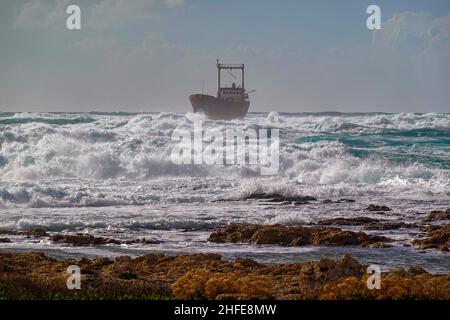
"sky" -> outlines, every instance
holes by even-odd
[[[246,90],[257,90],[250,95],[251,111],[319,112],[324,111],[359,112],[377,111],[388,112],[450,112],[450,0],[206,0],[0,0],[0,111],[67,111],[74,112],[97,111],[145,111],[188,112],[192,109],[187,98],[191,94],[204,92],[215,96],[217,83],[215,60],[246,64]],[[66,25],[66,8],[73,3],[81,8],[81,30],[67,30]],[[368,30],[366,8],[373,3],[381,8],[381,30]],[[231,76],[224,74],[224,81],[232,81]]]

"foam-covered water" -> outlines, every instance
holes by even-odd
[[[268,114],[250,114],[245,120],[229,121],[209,121],[196,114],[155,113],[151,114],[101,113],[0,113],[0,229],[20,230],[40,227],[50,231],[86,232],[128,238],[150,235],[163,241],[156,249],[178,251],[213,250],[226,251],[231,256],[239,252],[239,246],[220,247],[206,242],[208,231],[230,222],[304,224],[335,216],[357,216],[365,205],[372,203],[386,204],[394,209],[388,218],[399,218],[409,221],[419,220],[417,213],[450,207],[450,114],[349,114],[333,113],[311,114],[288,114],[272,112]],[[276,176],[261,177],[256,166],[234,165],[221,166],[203,165],[176,165],[169,160],[172,148],[171,134],[177,129],[192,129],[196,120],[203,120],[203,129],[222,133],[227,128],[280,128],[280,170]],[[287,195],[310,195],[319,199],[318,203],[302,206],[263,205],[249,201],[236,201],[256,192],[269,192]],[[275,255],[268,249],[273,256],[259,256],[263,261],[293,260],[306,249],[297,249]],[[20,248],[42,246],[47,250],[57,250],[54,244],[18,241],[2,247]],[[323,199],[353,198],[355,203],[323,204]],[[414,257],[416,250],[402,248],[400,255],[405,263]],[[398,231],[391,236],[399,237],[400,246],[411,239],[406,231]],[[241,252],[258,255],[262,248],[246,249]],[[102,248],[110,253],[118,248]],[[59,248],[66,252],[76,249]]]

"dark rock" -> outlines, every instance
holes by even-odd
[[[90,234],[83,234],[80,233],[76,234],[56,234],[49,236],[50,240],[55,242],[71,244],[75,246],[101,245],[114,244],[142,244],[146,245],[157,244],[161,243],[161,241],[143,238],[134,240],[123,241],[109,238],[100,237],[96,237]]]
[[[0,230],[0,235],[18,235],[18,232],[10,230]]]
[[[122,242],[118,240],[100,237],[95,237],[89,234],[73,234],[75,235],[67,234],[56,234],[50,236],[50,240],[56,242],[71,244],[75,246],[101,245],[112,244],[122,244]]]
[[[258,225],[249,224],[245,225],[231,224],[215,231],[209,236],[208,241],[215,242],[225,243],[229,243],[248,242],[254,233],[262,227]]]
[[[264,202],[282,203],[291,204],[306,204],[310,202],[311,201],[316,201],[317,199],[313,197],[309,196],[303,196],[287,197],[280,194],[275,194],[277,193],[272,194],[264,193],[254,193],[256,194],[251,194],[251,195],[244,198],[244,200],[264,200]]]
[[[337,225],[360,226],[364,226],[364,229],[369,230],[393,230],[401,228],[413,228],[418,226],[414,224],[410,224],[398,221],[392,221],[384,220],[384,221],[367,217],[357,217],[355,218],[336,218],[324,220],[318,222],[319,225]]]
[[[428,272],[426,270],[419,266],[412,266],[407,269],[407,271],[408,273],[415,276],[416,275],[424,274],[428,274]]]
[[[330,199],[326,199],[321,202],[324,203],[352,203],[356,201],[352,199],[341,198],[343,199],[339,199],[335,201],[334,201]]]
[[[441,225],[423,225],[419,227],[419,230],[422,232],[429,232],[433,231],[438,230],[441,228]],[[411,235],[413,235],[412,233]]]
[[[353,199],[350,199],[344,198],[342,199],[338,199],[338,201],[336,202],[341,203],[352,203],[357,202]]]
[[[0,238],[0,243],[11,243],[11,240],[7,238]]]
[[[34,230],[30,230],[23,232],[21,232],[20,235],[26,235],[28,237],[33,237],[37,238],[42,237],[46,237],[50,236],[45,232],[47,231],[40,229],[32,229]]]
[[[383,242],[375,242],[377,243],[370,244],[366,247],[375,248],[389,248],[393,246],[391,244],[387,244]]]
[[[444,211],[433,211],[428,214],[424,221],[431,221],[446,220],[450,220],[450,208]]]
[[[19,231],[6,230],[2,230],[1,229],[0,234],[16,235],[23,236],[27,236],[28,238],[32,237],[39,238],[43,237],[47,237],[50,235],[48,234],[47,234],[45,230],[41,229],[30,229],[32,230],[23,231],[17,232]]]
[[[144,245],[158,244],[162,243],[162,241],[151,239],[141,238],[139,239],[126,241],[125,243],[128,244],[146,244]]]
[[[377,219],[375,219],[367,217],[358,217],[354,218],[335,218],[324,220],[318,222],[319,225],[350,225],[355,226],[364,225],[370,223],[377,223],[380,221]]]
[[[360,274],[363,267],[359,262],[352,257],[350,255],[346,254],[337,262],[337,266],[342,269],[347,273],[352,274]]]
[[[383,212],[392,211],[392,209],[386,206],[382,205],[380,205],[371,204],[365,209],[372,212]]]
[[[418,226],[414,224],[403,223],[405,222],[388,221],[390,222],[375,222],[364,225],[365,230],[394,230],[402,228],[413,228]]]
[[[215,231],[209,236],[208,241],[222,243],[229,242],[233,243],[242,242],[258,244],[271,244],[287,246],[322,245],[336,246],[349,245],[358,245],[365,246],[379,242],[387,242],[392,240],[385,237],[369,235],[361,232],[356,232],[321,226],[315,227],[287,227],[279,225],[265,225],[267,226],[249,224],[245,225],[240,225],[232,224],[219,229]]]
[[[450,245],[450,225],[443,225],[436,228],[430,228],[430,231],[427,232],[425,239],[418,239],[413,241],[412,243],[419,246],[420,249],[428,249],[432,248],[437,249],[443,251],[449,251]]]

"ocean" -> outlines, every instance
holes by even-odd
[[[361,262],[379,264],[383,269],[419,265],[431,272],[446,273],[450,271],[450,254],[435,250],[420,250],[411,244],[420,230],[412,228],[363,232],[384,235],[396,240],[389,248],[329,247],[283,247],[212,243],[205,240],[213,230],[230,223],[246,223],[296,225],[309,225],[325,219],[340,217],[367,217],[380,218],[380,214],[363,211],[370,204],[385,205],[393,209],[381,218],[411,223],[422,221],[426,212],[450,208],[450,114],[374,113],[250,113],[244,120],[228,121],[208,121],[198,114],[186,113],[94,113],[0,113],[0,230],[20,231],[41,228],[50,233],[84,233],[124,240],[142,238],[155,240],[154,244],[128,244],[78,247],[53,243],[49,240],[10,236],[11,243],[0,243],[0,251],[42,251],[55,257],[136,256],[151,252],[179,253],[216,252],[227,258],[248,257],[265,263],[299,262],[323,257],[336,258],[348,252]],[[228,128],[278,128],[280,133],[280,167],[277,175],[261,176],[254,165],[176,165],[169,158],[174,145],[171,136],[175,129],[192,129],[194,121],[202,121],[204,130],[220,132]],[[318,200],[302,205],[268,203],[246,197],[257,193],[279,194],[285,196],[312,196]],[[361,230],[359,226],[351,226],[344,229]]]

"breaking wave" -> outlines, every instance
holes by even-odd
[[[257,190],[277,189],[286,193],[300,193],[326,197],[389,192],[432,194],[448,197],[450,188],[450,114],[283,114],[272,112],[268,114],[251,114],[246,120],[228,121],[209,121],[196,114],[161,113],[157,114],[95,113],[81,114],[21,113],[0,113],[0,207],[80,207],[140,205],[164,201],[207,201],[224,192],[245,194]],[[203,165],[176,165],[169,159],[175,143],[170,138],[175,129],[192,129],[193,122],[203,120],[204,130],[220,131],[230,127],[241,128],[280,128],[280,171],[276,177],[260,178],[256,167],[242,165],[215,166]],[[167,185],[155,193],[155,181],[168,181],[176,178],[185,182]],[[214,180],[203,188],[194,190],[197,181]]]

